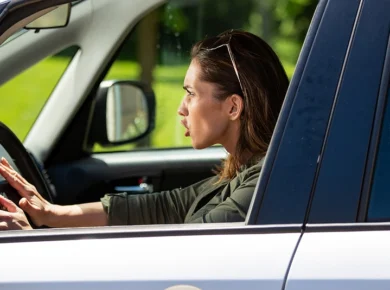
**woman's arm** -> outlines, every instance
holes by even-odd
[[[109,223],[107,221],[107,216],[104,210],[101,202],[94,202],[85,204],[65,206],[54,205],[53,204],[45,224],[50,227],[82,227],[101,226],[105,226]]]
[[[121,194],[108,194],[101,200],[107,214],[108,225],[126,225],[163,224],[177,224],[184,223],[185,218],[189,210],[198,196],[215,188],[215,182],[218,180],[217,177],[212,177],[194,184],[183,189],[179,188],[174,190],[158,192],[149,194],[131,195],[125,193]]]
[[[51,227],[77,227],[100,226],[107,225],[107,216],[104,210],[101,202],[67,206],[53,205],[46,200],[39,194],[34,186],[27,181],[10,166],[10,165],[3,157],[0,162],[0,175],[2,175],[12,187],[16,189],[22,198],[21,199],[18,206],[25,212],[28,213],[35,225],[40,226],[45,225]],[[19,214],[14,217],[16,219],[21,215]],[[14,212],[19,212],[16,208]],[[7,214],[3,213],[5,217]],[[2,220],[3,223],[7,221]]]

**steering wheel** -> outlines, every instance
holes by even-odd
[[[12,159],[17,168],[13,168],[16,170],[29,182],[35,186],[37,190],[42,196],[44,198],[50,202],[52,202],[52,196],[49,184],[45,178],[44,174],[35,160],[17,137],[6,125],[0,122],[0,148],[5,150]],[[15,189],[4,180],[0,182],[0,194],[18,204],[21,197]]]

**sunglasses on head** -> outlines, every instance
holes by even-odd
[[[222,44],[212,48],[206,48],[203,50],[209,51],[213,51],[223,47],[226,46],[228,51],[229,55],[231,61],[236,75],[239,82],[242,93],[244,94],[244,92],[240,77],[238,71],[234,55],[231,48],[230,43],[232,36],[231,32],[228,34],[230,35],[227,43]]]

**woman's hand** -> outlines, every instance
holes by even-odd
[[[0,195],[0,205],[7,210],[6,211],[0,210],[0,230],[31,230],[32,228],[28,221],[26,216],[22,209],[19,208],[16,204]]]
[[[47,225],[50,218],[52,205],[47,201],[39,194],[34,186],[28,182],[19,174],[12,168],[5,158],[1,158],[0,165],[0,173],[9,184],[18,191],[18,192],[22,198],[19,202],[19,207],[27,213],[36,226]],[[19,208],[14,204],[10,204],[9,201],[3,198],[1,201],[6,201],[3,205],[8,209],[10,217],[12,215],[20,218]],[[27,221],[26,221],[28,226],[30,226]],[[8,208],[5,203],[9,206]],[[15,206],[16,208],[12,207]]]
[[[40,226],[45,225],[51,227],[73,227],[106,226],[108,223],[107,215],[104,210],[101,202],[97,202],[78,205],[61,206],[52,204],[47,201],[39,194],[34,186],[28,182],[14,170],[3,157],[0,161],[0,173],[8,182],[19,193],[22,198],[19,202],[19,207],[27,213],[36,226]],[[11,223],[16,228],[29,228],[28,220],[23,220],[21,214],[25,217],[23,212],[19,213],[17,205],[11,206],[11,210],[6,207],[9,213],[0,211],[0,229],[3,221],[2,215],[6,216],[6,222],[11,228]],[[0,203],[6,205],[8,200],[4,203]]]

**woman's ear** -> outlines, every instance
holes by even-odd
[[[237,94],[233,94],[228,98],[229,112],[229,116],[230,120],[234,121],[240,118],[241,114],[243,110],[244,103],[242,97]]]

